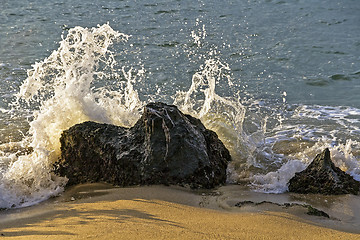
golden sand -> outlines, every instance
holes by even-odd
[[[146,239],[327,239],[360,239],[360,235],[343,232],[314,225],[314,224],[289,213],[279,212],[236,213],[196,207],[163,200],[145,198],[119,199],[115,200],[117,193],[113,191],[112,195],[95,197],[79,200],[57,203],[50,203],[34,207],[35,210],[21,210],[4,216],[8,217],[7,221],[0,222],[0,238],[21,239]],[[139,193],[145,190],[138,188]],[[173,192],[168,193],[174,197]],[[135,194],[133,190],[130,194]],[[119,197],[123,197],[120,193]]]

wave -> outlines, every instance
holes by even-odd
[[[59,141],[62,131],[74,125],[88,120],[130,127],[137,121],[145,104],[149,101],[156,101],[162,99],[160,88],[144,97],[135,86],[145,81],[146,71],[145,66],[129,66],[118,60],[116,56],[129,54],[126,50],[114,49],[115,44],[127,44],[131,36],[113,30],[107,23],[93,28],[76,27],[69,30],[67,35],[59,44],[59,48],[42,61],[35,63],[27,73],[27,78],[22,84],[10,111],[0,109],[2,114],[21,112],[28,109],[32,114],[28,121],[29,129],[20,142],[0,144],[0,208],[22,207],[34,204],[61,193],[68,179],[58,177],[51,173],[53,163],[60,157],[60,145]],[[281,102],[267,103],[262,99],[245,101],[233,83],[230,66],[218,54],[214,48],[201,53],[203,62],[192,76],[191,84],[187,90],[178,90],[168,98],[184,112],[201,119],[205,126],[215,131],[230,151],[233,160],[228,169],[228,181],[238,183],[246,181],[256,191],[281,193],[287,190],[287,181],[298,171],[302,170],[323,147],[330,147],[335,164],[360,180],[359,154],[359,123],[360,109],[343,107],[309,106],[304,105],[290,106],[286,104],[286,93],[281,94]],[[195,48],[202,48],[206,39],[206,28],[198,23],[199,30],[190,32]],[[220,95],[217,88],[222,85],[231,93],[226,96]],[[188,51],[189,55],[197,53]]]

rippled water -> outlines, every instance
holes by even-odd
[[[113,1],[13,1],[3,2],[0,15],[0,208],[30,205],[62,191],[65,180],[49,174],[51,163],[59,157],[58,137],[63,130],[78,122],[92,120],[128,126],[134,123],[141,113],[141,107],[149,101],[162,101],[175,104],[184,111],[199,117],[208,127],[216,131],[229,149],[234,160],[229,169],[229,182],[249,182],[255,191],[284,192],[289,178],[302,169],[325,147],[329,147],[335,164],[360,180],[360,98],[358,93],[360,89],[360,3],[356,0],[337,1],[333,0],[314,2],[295,0],[276,1],[266,0],[242,1]]]

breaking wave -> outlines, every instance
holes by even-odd
[[[136,86],[145,81],[147,72],[144,65],[130,66],[117,60],[117,56],[130,53],[114,50],[113,45],[127,45],[131,36],[113,30],[108,24],[92,28],[77,27],[70,29],[59,44],[59,48],[42,61],[35,63],[27,73],[27,77],[21,86],[11,110],[0,109],[2,114],[9,114],[13,116],[21,112],[29,112],[28,123],[28,131],[20,142],[13,142],[0,145],[0,208],[23,207],[37,203],[62,192],[67,180],[51,173],[53,163],[60,157],[60,144],[59,139],[62,131],[78,123],[89,120],[128,127],[133,125],[140,116],[143,106],[150,101],[157,101],[164,98],[160,87],[145,96]],[[202,62],[192,77],[191,84],[187,90],[174,90],[171,96],[166,97],[184,112],[201,119],[205,126],[215,131],[230,151],[233,159],[229,167],[228,181],[234,183],[246,182],[256,191],[279,193],[287,191],[287,182],[296,172],[304,169],[322,148],[329,147],[335,164],[360,181],[359,148],[360,109],[344,107],[310,106],[303,105],[291,106],[286,103],[286,92],[279,97],[282,101],[266,104],[261,99],[248,101],[243,100],[240,93],[233,84],[230,66],[221,57],[215,46],[200,53],[188,51],[189,55],[201,54]],[[197,48],[202,48],[206,39],[205,25],[197,24],[198,29],[191,32],[190,37]],[[221,95],[217,90],[220,85],[225,87],[229,95]]]

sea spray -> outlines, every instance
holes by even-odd
[[[100,100],[105,93],[104,90],[98,92],[93,90],[92,85],[95,77],[101,78],[106,78],[105,71],[97,72],[101,63],[110,69],[115,63],[114,57],[108,49],[115,39],[126,41],[130,36],[114,31],[109,25],[105,24],[96,28],[89,29],[78,27],[71,29],[65,39],[61,41],[58,50],[54,51],[48,58],[34,65],[32,69],[28,71],[28,77],[23,84],[17,97],[31,104],[35,101],[40,105],[40,109],[34,112],[34,119],[30,124],[30,134],[33,139],[33,145],[41,143],[45,149],[51,149],[55,151],[55,156],[59,155],[59,138],[62,131],[77,123],[90,120],[110,123],[114,121],[111,117],[104,101]]]
[[[2,165],[0,179],[0,207],[4,208],[30,205],[62,192],[67,179],[55,176],[51,173],[52,165],[60,156],[60,146],[59,139],[62,131],[77,123],[89,120],[110,123],[127,126],[132,125],[137,118],[142,105],[131,85],[136,77],[124,68],[120,71],[110,71],[112,80],[117,78],[120,83],[125,77],[126,85],[123,92],[110,91],[104,88],[94,89],[93,82],[95,78],[104,79],[108,77],[104,71],[100,71],[99,67],[113,68],[116,62],[109,48],[115,41],[126,41],[130,36],[115,31],[107,24],[90,29],[78,27],[72,28],[64,39],[60,42],[60,46],[47,58],[35,64],[32,69],[28,71],[28,76],[20,88],[14,108],[19,109],[28,105],[32,107],[38,106],[38,110],[34,110],[28,135],[21,142],[22,147],[32,149],[24,154],[8,152],[3,152],[1,159]],[[112,109],[117,105],[117,111]]]
[[[143,94],[141,89],[136,88],[136,83],[143,83],[147,75],[147,66],[129,66],[116,60],[116,56],[134,54],[130,51],[124,52],[120,49],[112,50],[113,44],[125,44],[132,38],[114,30],[107,24],[93,28],[76,27],[69,30],[67,36],[63,38],[58,49],[47,58],[33,66],[21,87],[13,110],[1,110],[2,115],[18,111],[29,112],[29,132],[25,133],[22,142],[0,144],[0,208],[17,207],[31,205],[63,191],[66,180],[51,174],[52,165],[60,155],[59,139],[61,132],[75,124],[88,120],[109,123],[126,127],[132,126],[139,117],[143,106],[150,100],[171,99],[171,96],[162,96],[164,87],[156,86],[156,91]],[[287,190],[287,182],[295,173],[305,168],[319,151],[325,147],[329,147],[335,164],[360,180],[359,155],[359,122],[360,110],[355,108],[298,105],[290,106],[286,100],[289,94],[279,94],[279,101],[274,102],[252,97],[244,98],[246,86],[239,90],[240,79],[233,79],[231,67],[216,46],[206,43],[207,29],[197,21],[196,28],[189,35],[193,44],[183,47],[191,63],[197,68],[191,79],[191,83],[187,90],[172,89],[173,103],[183,111],[201,119],[205,126],[215,131],[231,153],[233,160],[228,169],[228,181],[236,183],[249,182],[255,191],[280,193]],[[348,140],[343,136],[352,136]]]
[[[247,175],[245,166],[249,156],[252,143],[248,136],[243,130],[243,124],[246,113],[246,109],[241,102],[241,98],[239,92],[235,90],[231,75],[231,68],[221,56],[221,52],[219,51],[217,46],[212,46],[206,43],[206,30],[205,25],[200,25],[201,21],[197,18],[196,23],[197,30],[190,31],[193,42],[196,47],[195,50],[185,50],[188,54],[189,59],[193,58],[199,61],[204,61],[193,75],[191,85],[187,91],[177,91],[174,100],[174,104],[178,106],[183,112],[190,114],[200,119],[206,127],[216,132],[219,137],[229,150],[232,156],[233,160],[229,167],[229,176],[233,174],[237,176],[242,175]],[[219,95],[217,89],[219,86],[223,86],[231,96],[223,96]]]
[[[326,148],[330,149],[332,161],[338,167],[352,176],[357,180],[360,180],[359,143],[358,138],[354,135],[355,140],[349,139],[342,139],[344,132],[351,131],[358,128],[355,124],[347,125],[347,116],[351,116],[357,110],[338,112],[335,117],[329,117],[325,115],[334,115],[332,107],[308,106],[301,106],[296,108],[293,115],[286,119],[281,127],[273,129],[271,133],[266,136],[265,146],[271,151],[271,156],[276,158],[271,161],[280,163],[273,171],[271,165],[267,165],[264,173],[253,171],[253,175],[250,180],[253,190],[262,192],[273,193],[281,193],[288,190],[288,181],[298,172],[304,170],[321,151]],[[339,125],[338,130],[327,131],[327,125],[323,121],[335,121]],[[306,125],[296,124],[292,121],[299,118],[299,114],[302,116],[301,121],[304,122],[311,121],[311,124]],[[314,118],[319,119],[318,123],[313,121]],[[310,109],[316,112],[309,114]]]

